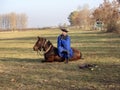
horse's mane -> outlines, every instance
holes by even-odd
[[[48,39],[44,37],[39,37],[38,35],[39,40],[41,40],[41,39],[46,41],[47,43],[47,45],[52,45],[54,47],[51,41]]]

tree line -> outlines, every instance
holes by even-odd
[[[26,28],[27,26],[27,15],[23,13],[19,14],[12,12],[13,13],[4,14],[0,15],[0,29],[3,30],[15,30],[18,29],[16,30],[20,29],[19,30],[22,29]]]
[[[99,27],[103,28],[107,31],[105,32],[120,32],[120,0],[112,0],[112,2],[111,2],[108,0],[104,0],[104,2],[103,3],[98,6],[100,7],[90,10],[88,6],[86,5],[82,8],[78,10],[76,10],[70,13],[69,17],[68,18],[71,25],[72,26],[78,26],[85,29],[93,29],[93,28],[95,24],[95,22],[98,26]]]

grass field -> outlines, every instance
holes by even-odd
[[[83,54],[84,59],[76,61],[70,62],[67,64],[63,63],[65,62],[42,63],[41,60],[43,60],[43,56],[41,56],[37,55],[37,53],[33,51],[33,47],[37,39],[37,36],[41,36],[46,38],[50,40],[53,44],[55,47],[56,45],[57,36],[62,32],[56,29],[52,30],[41,30],[14,32],[0,32],[0,90],[120,90],[120,39],[120,35],[118,34],[109,33],[105,33],[97,31],[86,31],[74,30],[70,30],[69,34],[71,37],[71,42],[72,42],[71,46],[76,48],[80,50]],[[83,64],[86,63],[91,64],[95,64],[99,67],[96,68],[90,69],[79,69],[79,65]]]

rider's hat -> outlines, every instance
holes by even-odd
[[[61,28],[61,31],[66,32],[68,32],[68,30],[64,28]]]

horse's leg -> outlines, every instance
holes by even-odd
[[[47,56],[47,58],[45,54],[44,56],[44,59],[46,59],[42,62],[53,62],[54,60],[54,56]]]
[[[64,59],[58,56],[53,56],[55,55],[48,57],[44,60],[47,62],[55,62],[53,61],[58,62],[63,62],[64,60]]]
[[[54,61],[61,62],[65,61],[64,60],[64,58],[60,57],[57,55],[54,56]]]

